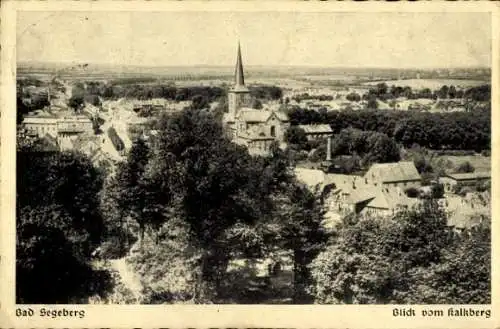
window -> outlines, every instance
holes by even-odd
[[[275,126],[271,126],[270,133],[272,137],[275,137],[276,135]]]

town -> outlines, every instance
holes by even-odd
[[[490,302],[491,142],[491,68],[406,68],[254,67],[246,64],[249,45],[242,43],[235,41],[233,60],[225,66],[152,68],[134,66],[115,68],[85,62],[66,64],[19,62],[17,72],[17,232],[16,303],[166,304],[314,304],[478,304]],[[46,289],[34,286],[38,277],[48,278]]]
[[[336,173],[335,158],[340,159],[346,155],[332,155],[332,143],[338,145],[342,131],[336,136],[330,124],[320,123],[291,125],[288,113],[293,114],[301,98],[310,99],[304,109],[317,113],[322,111],[353,111],[365,109],[368,102],[357,101],[360,96],[349,102],[352,87],[346,87],[346,94],[323,87],[319,95],[286,91],[272,86],[271,91],[281,95],[278,99],[272,99],[265,103],[251,94],[250,90],[245,84],[241,51],[238,46],[234,85],[229,88],[225,97],[218,89],[219,98],[211,103],[204,99],[200,109],[204,103],[211,112],[220,111],[220,102],[226,103],[227,109],[222,118],[228,134],[236,143],[244,145],[251,154],[266,155],[273,142],[278,142],[283,149],[299,148],[304,154],[295,154],[293,160],[302,159],[304,155],[308,161],[295,161],[294,170],[299,180],[313,190],[319,188],[321,192],[327,192],[325,200],[331,225],[350,213],[389,215],[402,207],[412,207],[428,196],[436,197],[446,210],[450,212],[449,225],[459,229],[469,227],[488,214],[490,209],[489,188],[491,177],[489,167],[489,156],[470,151],[464,151],[463,162],[459,162],[460,156],[455,156],[454,161],[441,165],[440,171],[430,177],[422,178],[422,168],[416,168],[414,161],[405,161],[374,163],[365,169],[367,173]],[[122,161],[136,138],[147,138],[156,132],[152,127],[151,121],[161,113],[179,112],[191,106],[198,95],[193,95],[190,100],[178,100],[179,91],[174,88],[173,100],[152,96],[147,99],[125,97],[108,99],[97,92],[98,83],[77,84],[73,87],[54,78],[47,87],[23,86],[20,91],[22,106],[27,107],[42,98],[52,96],[50,102],[46,99],[43,108],[27,112],[19,124],[19,133],[27,143],[32,140],[49,149],[81,151],[90,157],[95,165],[113,168],[115,163]],[[488,85],[467,89],[457,89],[445,85],[434,92],[422,91],[430,98],[416,98],[396,97],[394,106],[388,106],[386,102],[376,98],[377,109],[389,111],[415,111],[434,112],[443,103],[472,104],[473,110],[480,111],[490,97],[482,93]],[[481,95],[474,100],[464,98],[464,94],[471,94],[475,92]],[[431,106],[424,110],[415,105],[424,100]],[[347,107],[333,109],[329,104],[342,104]],[[481,163],[477,170],[467,159]],[[368,88],[363,97],[378,92]],[[320,100],[324,98],[336,98],[338,102]],[[305,150],[311,145],[318,147],[310,147],[309,156]],[[321,152],[323,159],[313,156]],[[20,80],[21,84],[30,83],[26,80]],[[257,86],[265,92],[267,87]],[[392,86],[392,90],[404,89]],[[307,147],[298,147],[301,142]],[[381,94],[385,95],[390,91],[386,90]],[[77,99],[77,107],[72,104]],[[208,91],[201,87],[200,92]],[[320,151],[326,144],[326,150]]]

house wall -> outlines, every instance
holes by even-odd
[[[78,133],[80,132],[91,133],[93,130],[92,122],[88,119],[79,119],[65,118],[67,119],[62,119],[57,122],[57,128],[60,133],[63,130],[69,132],[73,132]]]
[[[266,154],[269,150],[270,146],[274,140],[251,140],[253,141],[248,141],[247,146],[251,154]]]
[[[457,181],[447,177],[440,177],[439,180],[440,183],[442,183],[445,190],[445,192],[452,192],[454,187],[457,183]]]
[[[388,209],[376,208],[367,206],[361,213],[366,216],[378,216],[383,217],[391,215],[393,213],[392,210]]]
[[[392,182],[382,183],[382,187],[389,188],[400,188],[404,191],[406,189],[411,187],[415,188],[419,188],[421,185],[421,180],[414,180],[410,181],[404,181]],[[362,184],[369,185],[380,186],[380,182],[376,179],[369,179],[365,177],[362,177],[359,182],[360,186],[364,185]]]
[[[29,122],[24,124],[25,129],[26,129],[29,134],[35,134],[39,137],[42,137],[48,134],[54,137],[57,137],[58,133],[57,122],[55,121],[51,121],[49,122]]]
[[[384,183],[383,186],[386,187],[391,188],[398,187],[402,189],[404,191],[405,189],[412,188],[419,188],[421,185],[421,181],[419,180],[417,181],[406,181],[396,182]]]

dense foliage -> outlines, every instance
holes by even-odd
[[[366,167],[374,163],[379,163],[396,162],[400,160],[400,154],[399,147],[394,141],[385,134],[372,131],[363,131],[356,129],[349,128],[341,131],[334,137],[332,144],[332,156],[345,155],[357,155],[361,157],[361,166]]]
[[[168,255],[166,263],[159,263],[154,253],[143,250],[131,260],[135,268],[143,268],[147,263],[151,271],[165,274],[159,280],[172,280],[176,276],[164,267],[173,262],[178,263],[181,268],[192,273],[192,281],[184,283],[189,291],[180,292],[168,291],[169,284],[159,286],[153,277],[147,276],[152,302],[160,300],[167,302],[190,299],[195,302],[216,301],[221,290],[221,284],[226,275],[226,268],[231,258],[241,255],[248,257],[263,257],[274,247],[288,248],[294,252],[297,271],[297,298],[302,295],[304,281],[307,277],[306,266],[318,250],[323,240],[320,225],[322,211],[315,198],[307,189],[296,183],[288,168],[288,163],[283,153],[275,145],[270,158],[251,157],[245,148],[230,142],[226,137],[220,124],[208,112],[186,109],[181,113],[161,118],[157,124],[158,135],[150,141],[149,146],[139,140],[134,145],[126,163],[118,168],[117,173],[107,193],[120,214],[117,218],[129,216],[139,223],[142,249],[157,248],[148,244],[152,241],[163,246],[174,245],[180,250],[189,249],[189,257],[183,258],[182,253]],[[184,228],[174,235],[169,228],[173,225]]]
[[[363,95],[363,99],[368,100],[371,98],[375,98],[384,101],[401,97],[412,99],[449,99],[464,98],[473,101],[489,101],[491,97],[491,85],[483,85],[466,89],[461,89],[452,85],[449,86],[445,85],[439,89],[433,91],[428,88],[422,88],[414,91],[411,87],[407,86],[402,87],[393,85],[389,87],[386,83],[379,83],[370,89],[368,93]]]
[[[47,93],[37,93],[35,94],[31,94],[26,97],[29,97],[29,102],[24,102],[22,97],[19,93],[16,98],[16,119],[17,125],[21,123],[25,114],[29,113],[29,112],[42,109],[49,105],[48,97]]]
[[[102,185],[102,175],[83,155],[71,153],[47,152],[32,152],[28,150],[19,150],[17,160],[17,209],[16,226],[17,230],[16,275],[16,294],[18,303],[73,303],[86,302],[85,298],[93,294],[105,291],[109,288],[109,277],[106,272],[96,271],[89,266],[91,251],[100,243],[103,223],[99,210],[98,194]]]
[[[328,248],[317,257],[311,265],[314,282],[312,289],[317,303],[332,303],[339,304],[394,303],[398,304],[415,303],[423,304],[446,303],[466,304],[471,303],[490,303],[490,230],[487,220],[478,227],[457,234],[446,226],[446,214],[433,201],[423,204],[422,209],[400,212],[391,219],[384,220],[367,218],[344,222],[337,229],[337,235]],[[473,259],[478,260],[475,265],[467,265]]]
[[[254,98],[261,100],[269,101],[274,100],[278,100],[282,98],[283,93],[281,88],[276,86],[258,85],[260,86],[251,86],[249,87],[250,93],[250,95]]]
[[[226,95],[226,87],[200,86],[193,86],[179,87],[169,83],[144,83],[149,81],[145,81],[134,79],[129,80],[125,79],[124,81],[119,80],[106,84],[99,82],[88,82],[84,88],[83,88],[85,95],[93,95],[108,99],[130,98],[143,100],[155,98],[162,98],[174,101],[195,101],[196,97],[200,98],[203,102],[210,103],[218,100]],[[275,86],[259,85],[259,86],[249,86],[250,94],[253,98],[261,100],[279,100],[282,96],[282,92],[281,88]]]
[[[350,127],[366,131],[376,131],[385,134],[406,147],[410,147],[415,143],[423,147],[434,149],[455,149],[480,151],[490,148],[491,120],[490,109],[476,112],[438,113],[373,110],[347,111],[318,111],[303,109],[293,109],[289,111],[291,125],[306,124],[330,124],[335,133],[339,133],[343,129]]]

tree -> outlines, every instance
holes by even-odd
[[[466,162],[462,162],[456,169],[456,172],[459,173],[470,173],[474,172],[475,169],[469,161],[464,161]]]
[[[99,209],[99,195],[103,182],[103,173],[93,165],[91,161],[84,155],[76,152],[33,152],[20,150],[17,155],[17,201],[18,207],[31,206],[50,206],[55,204],[62,206],[69,215],[73,218],[75,227],[85,228],[89,235],[89,246],[99,243],[103,227],[102,219]]]
[[[490,218],[485,218],[482,223],[459,234],[451,244],[442,250],[441,261],[425,269],[419,268],[414,269],[410,275],[412,279],[410,292],[407,296],[407,303],[444,304],[487,304],[491,302],[491,237]]]
[[[323,228],[322,224],[324,217],[324,211],[322,206],[319,202],[319,196],[312,193],[304,186],[293,184],[288,197],[290,204],[284,209],[288,209],[280,216],[281,224],[280,235],[283,240],[282,244],[285,249],[290,249],[293,253],[294,275],[294,303],[302,303],[309,300],[306,289],[311,280],[308,266],[324,247],[327,239],[327,235]]]
[[[425,274],[437,264],[447,264],[448,250],[459,242],[447,227],[447,216],[434,200],[427,200],[420,208],[396,213],[394,217],[383,220],[368,217],[339,224],[333,241],[311,264],[313,282],[310,289],[318,303],[430,303],[457,302],[458,298],[446,300],[439,299],[439,290],[424,294],[417,292],[426,279]],[[440,279],[440,290],[453,291],[455,283]],[[479,286],[486,287],[489,283],[489,278],[481,275]],[[463,295],[459,303],[467,302],[471,299]],[[473,278],[468,282],[475,284]],[[434,298],[428,299],[431,294]]]
[[[39,304],[37,303],[50,304],[62,303],[67,304],[87,302],[87,298],[96,294],[104,295],[110,291],[112,282],[109,274],[105,271],[93,270],[89,263],[89,255],[85,253],[87,237],[85,231],[81,231],[75,226],[73,218],[62,208],[58,206],[40,206],[36,208],[26,207],[19,209],[16,224],[17,231],[16,268],[16,303]],[[39,281],[43,280],[44,284],[40,286]]]
[[[444,194],[444,188],[443,184],[433,184],[431,188],[431,196],[436,199],[443,198]]]
[[[346,99],[350,101],[359,102],[361,100],[361,96],[357,93],[353,92],[351,93],[349,93],[346,97]]]
[[[145,229],[149,219],[146,209],[147,203],[147,192],[144,186],[144,177],[149,155],[149,148],[142,138],[138,138],[134,142],[127,156],[127,160],[119,164],[116,171],[116,175],[112,177],[106,191],[109,198],[107,207],[116,206],[117,211],[115,220],[119,221],[118,228],[123,228],[124,218],[129,216],[139,224],[139,235],[142,240]]]
[[[198,110],[202,109],[206,109],[210,107],[209,102],[206,97],[205,97],[201,95],[197,95],[193,97],[191,107],[194,109]]]
[[[444,99],[448,98],[449,88],[447,85],[443,85],[439,90],[437,93],[438,97],[442,99]]]
[[[89,159],[80,153],[36,152],[22,149],[17,152],[17,204],[16,219],[17,257],[16,261],[17,273],[17,300],[21,303],[81,303],[92,294],[105,292],[109,287],[109,278],[106,273],[93,270],[89,265],[91,251],[101,242],[103,230],[103,222],[98,205],[98,196],[102,186],[102,173],[92,165]],[[39,279],[45,282],[43,286],[38,285]]]
[[[262,109],[263,107],[263,106],[262,102],[258,99],[254,98],[252,101],[251,108],[256,109]]]
[[[416,188],[412,187],[409,187],[404,191],[407,196],[411,198],[417,198],[419,196],[419,192]]]
[[[300,147],[302,149],[306,147],[308,141],[304,130],[301,128],[297,126],[290,126],[285,133],[285,134],[284,138],[287,143],[296,145]]]
[[[141,217],[147,220],[143,227],[150,227],[160,242],[162,239],[158,232],[161,227],[178,216],[187,225],[190,244],[200,255],[199,263],[200,273],[196,280],[198,294],[194,297],[197,301],[213,298],[228,260],[227,241],[224,237],[227,230],[240,221],[245,223],[256,219],[258,208],[252,209],[251,200],[257,200],[262,197],[256,195],[257,189],[249,190],[251,168],[250,157],[243,148],[232,143],[226,138],[221,125],[207,112],[186,109],[181,113],[161,118],[157,125],[159,132],[158,136],[152,140],[152,151],[148,153],[141,190],[145,193],[146,206]],[[124,186],[125,192],[131,188]]]
[[[368,99],[367,108],[370,109],[377,109],[378,107],[377,99],[375,97],[371,97]]]
[[[377,163],[398,162],[400,159],[400,149],[396,142],[385,134],[377,133],[371,133],[367,138],[368,150],[369,150],[363,160],[365,164]]]
[[[68,101],[68,106],[72,108],[76,111],[80,110],[84,103],[84,99],[83,95],[72,95]]]
[[[421,154],[416,154],[413,161],[415,166],[420,174],[427,173],[432,173],[435,171],[434,170],[428,159],[427,159],[425,155]]]

